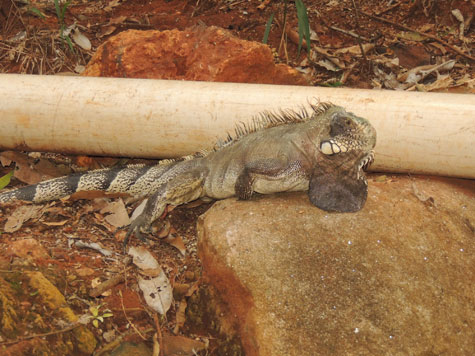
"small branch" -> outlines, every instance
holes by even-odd
[[[121,302],[122,310],[125,317],[127,321],[132,327],[139,336],[145,341],[147,340],[145,336],[141,333],[135,325],[129,318],[127,315],[124,305],[123,300],[123,296],[120,290],[119,289],[119,294]]]
[[[158,337],[158,342],[160,347],[159,354],[161,356],[163,356],[163,339],[159,322],[158,317],[156,313],[154,313],[153,316],[154,321],[156,330],[156,334]]]
[[[117,275],[108,280],[105,281],[100,284],[94,288],[89,292],[89,296],[94,298],[99,296],[116,285],[125,281],[125,277],[124,274],[117,274]]]
[[[360,11],[364,15],[378,21],[389,24],[407,31],[415,32],[422,36],[426,37],[435,41],[449,48],[453,51],[470,60],[475,61],[475,58],[465,53],[459,49],[451,45],[435,36],[418,31],[404,25],[379,17]]]
[[[356,6],[356,4],[354,0],[352,0],[353,5],[355,13],[355,20],[356,30],[361,33],[359,25],[358,10]],[[357,37],[357,41],[361,51],[361,53],[365,62],[369,64],[369,63],[366,57],[363,46],[362,47],[361,38],[359,37]]]
[[[68,332],[82,325],[83,324],[77,323],[75,323],[70,326],[63,329],[44,333],[36,334],[31,335],[19,338],[16,340],[12,341],[0,342],[0,345],[9,345],[17,343],[23,341],[31,339],[40,337],[44,337],[57,334]]]
[[[341,29],[335,26],[329,26],[329,28],[355,38],[358,38],[366,42],[371,42],[371,40],[365,37],[361,36],[357,34],[352,31],[347,31],[343,29]]]
[[[402,3],[398,2],[394,4],[385,9],[380,11],[376,13],[376,16],[379,16],[388,12],[399,6]]]

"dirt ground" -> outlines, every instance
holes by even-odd
[[[311,33],[312,54],[308,57],[304,49],[298,54],[298,22],[294,2],[287,3],[287,25],[283,31],[285,1],[163,0],[142,1],[138,0],[71,1],[65,10],[63,20],[57,15],[53,1],[45,0],[18,1],[0,0],[0,73],[49,74],[80,74],[98,46],[110,37],[128,29],[155,30],[183,29],[198,25],[219,26],[229,30],[241,39],[262,42],[267,22],[273,13],[274,18],[268,41],[275,55],[276,62],[286,63],[300,71],[315,85],[379,88],[473,93],[474,54],[473,47],[474,32],[472,22],[475,4],[474,0],[418,0],[304,1],[308,10]],[[115,213],[111,200],[78,200],[70,199],[43,205],[42,211],[29,209],[14,231],[1,233],[0,276],[13,285],[22,284],[21,277],[14,279],[12,271],[39,270],[53,280],[77,315],[91,313],[91,306],[110,311],[112,316],[104,318],[97,327],[90,322],[86,325],[99,342],[98,350],[112,343],[104,334],[113,331],[128,341],[143,341],[152,346],[152,334],[173,334],[177,324],[183,324],[183,306],[190,305],[184,323],[177,333],[209,344],[209,348],[199,355],[239,355],[239,342],[219,334],[219,327],[205,317],[196,317],[204,307],[198,297],[209,298],[210,292],[202,288],[200,262],[196,253],[196,219],[212,204],[197,202],[168,211],[165,227],[156,233],[147,247],[153,251],[172,284],[175,300],[166,316],[158,317],[147,306],[136,285],[135,272],[124,264],[122,245],[126,230],[117,228],[107,217]],[[132,161],[106,158],[19,153],[12,155],[1,155],[0,177],[11,171],[15,164],[23,173],[12,180],[10,187],[76,171],[127,163]],[[21,300],[14,335],[0,334],[0,345],[8,354],[29,355],[31,335],[62,330],[54,315],[43,315],[42,325],[23,323],[21,315],[28,316],[29,308],[35,301],[34,289],[17,294]],[[90,294],[98,280],[102,282],[125,270],[127,283],[114,284],[108,295],[93,298]],[[70,247],[77,239],[87,243],[98,242],[115,256],[107,259],[97,249]],[[0,208],[0,225],[2,229],[10,216],[24,203]],[[17,245],[24,238],[34,238],[48,254],[37,256],[38,245]],[[61,23],[64,37],[73,24],[70,44],[61,38]],[[411,83],[405,81],[412,69],[418,80]],[[84,37],[91,41],[91,49],[84,42]],[[58,333],[46,337],[56,340]],[[134,238],[131,245],[141,245]]]

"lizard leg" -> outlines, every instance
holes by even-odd
[[[202,193],[204,180],[203,175],[196,172],[192,172],[179,175],[160,187],[152,196],[148,198],[147,202],[143,211],[131,224],[124,240],[124,249],[127,244],[129,239],[132,234],[144,240],[141,233],[148,233],[153,222],[161,216],[167,205],[180,205],[195,200],[200,197]]]
[[[254,192],[253,185],[256,178],[260,176],[269,178],[270,179],[281,179],[281,178],[291,174],[300,168],[300,162],[296,161],[289,164],[286,160],[278,159],[263,159],[250,162],[246,165],[241,173],[238,177],[235,184],[235,193],[238,198],[242,200],[247,200],[251,198]]]

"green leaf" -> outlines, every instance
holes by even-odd
[[[96,328],[98,328],[99,324],[98,320],[96,319],[95,318],[92,322],[93,326]]]
[[[70,0],[69,0],[63,5],[61,13],[61,18],[63,21],[65,17],[65,13],[70,3]]]
[[[420,42],[426,40],[426,37],[418,33],[414,32],[406,31],[408,32],[402,32],[398,34],[397,33],[397,37],[408,40]]]
[[[339,81],[335,81],[337,82],[327,83],[320,83],[319,86],[326,87],[338,87],[343,86],[343,83]]]
[[[272,13],[268,20],[266,24],[266,26],[263,39],[263,43],[266,44],[267,44],[268,38],[272,24],[274,16],[274,13]]]
[[[105,313],[104,315],[103,313],[103,318],[106,318],[111,317],[114,315],[111,313]]]
[[[62,22],[61,13],[60,5],[59,4],[59,0],[54,0],[55,7],[56,13],[57,16],[60,21]]]
[[[39,17],[43,19],[45,19],[45,16],[38,8],[34,7],[30,7],[29,10],[30,12]]]
[[[93,317],[97,317],[99,312],[99,308],[95,306],[91,306],[89,309],[90,312]]]
[[[2,189],[7,186],[10,182],[11,178],[13,175],[14,171],[11,171],[5,175],[4,176],[0,178],[0,189]]]
[[[310,54],[310,30],[307,12],[307,10],[302,0],[296,0],[295,3],[297,11],[299,39],[298,50],[298,55],[300,55],[303,39],[304,35],[306,40],[307,46],[307,53]]]
[[[69,36],[68,35],[63,37],[65,38],[65,39],[68,44],[69,48],[70,48],[71,52],[75,53],[74,49],[73,44]]]

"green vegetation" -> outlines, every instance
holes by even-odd
[[[2,189],[7,186],[10,182],[11,178],[12,177],[14,172],[12,171],[8,173],[7,174],[0,178],[0,189]]]
[[[307,53],[309,54],[311,49],[310,44],[310,30],[308,16],[306,7],[302,0],[295,0],[296,12],[297,10],[298,26],[299,39],[298,48],[298,55],[300,55],[301,47],[302,49],[303,38],[305,38],[307,46]],[[270,31],[274,17],[274,13],[272,13],[267,21],[263,39],[263,43],[267,44]],[[287,19],[288,0],[284,0],[283,19],[283,35],[285,32],[285,30]]]
[[[66,28],[65,22],[64,21],[65,17],[65,13],[70,3],[70,0],[66,1],[65,3],[61,5],[59,0],[54,0],[55,7],[56,13],[60,27],[60,37],[62,41],[67,43],[71,51],[74,52],[73,44],[69,35],[64,33]]]

